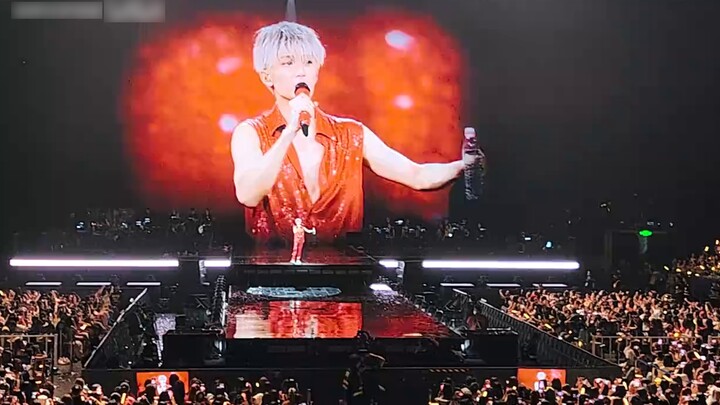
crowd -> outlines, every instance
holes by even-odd
[[[609,293],[600,291],[585,293],[568,291],[557,294],[539,290],[515,295],[504,295],[509,313],[567,341],[621,365],[625,373],[634,373],[644,376],[651,374],[656,377],[660,375],[671,376],[688,375],[691,381],[697,378],[696,372],[714,370],[715,362],[720,362],[716,337],[720,311],[709,303],[694,302],[685,298],[677,299],[668,294],[661,296],[653,292],[615,292]],[[690,363],[694,369],[686,369]],[[635,371],[639,367],[643,372]]]
[[[687,259],[673,261],[672,268],[665,266],[669,273],[669,277],[661,277],[655,272],[648,272],[650,278],[644,285],[647,290],[628,291],[624,289],[622,277],[615,275],[612,281],[612,291],[596,290],[586,285],[586,291],[564,291],[554,292],[542,290],[524,291],[512,295],[508,290],[502,293],[506,309],[509,313],[565,340],[572,342],[590,343],[590,336],[648,337],[667,337],[675,339],[701,339],[705,343],[720,326],[720,308],[716,308],[707,301],[702,303],[692,299],[685,275],[699,276],[715,273],[720,274],[720,240],[716,240],[713,248],[706,246],[700,255],[692,255]]]
[[[5,404],[11,392],[22,403],[32,403],[30,398],[46,395],[52,395],[53,389],[51,378],[54,373],[54,365],[68,365],[86,358],[97,345],[111,322],[118,296],[113,288],[102,288],[93,294],[81,296],[76,293],[61,294],[56,291],[44,292],[31,290],[13,289],[0,290],[0,342],[0,358],[4,366],[0,371],[0,393]],[[59,358],[52,358],[56,352]]]
[[[720,278],[720,240],[715,240],[714,246],[706,245],[700,254],[692,254],[689,258],[681,260],[677,260],[672,263],[672,268],[676,273],[702,276]]]
[[[506,308],[509,313],[565,340],[589,343],[590,335],[635,337],[648,336],[660,337],[707,338],[715,333],[715,324],[720,318],[720,311],[708,302],[704,303],[695,302],[668,294],[661,295],[655,292],[625,291],[610,292],[602,291],[581,292],[577,291],[552,292],[541,290],[536,290],[512,294],[507,291],[503,293]]]
[[[599,378],[591,380],[581,377],[573,381],[564,382],[557,378],[550,379],[542,376],[531,384],[523,385],[514,376],[504,381],[497,378],[487,379],[481,382],[469,376],[464,383],[455,384],[451,378],[443,380],[433,404],[468,405],[504,404],[513,405],[521,404],[536,405],[562,404],[575,405],[640,405],[644,404],[663,405],[711,405],[720,403],[720,375],[707,362],[699,361],[700,367],[694,370],[693,374],[678,374],[672,377],[665,375],[658,377],[635,374],[612,380]],[[639,369],[634,372],[643,373]]]
[[[219,380],[207,385],[197,378],[190,380],[187,387],[177,374],[171,374],[168,379],[165,375],[144,381],[141,388],[133,390],[133,384],[126,380],[109,390],[99,384],[88,385],[81,377],[75,380],[69,393],[57,396],[54,387],[48,383],[33,387],[25,382],[18,384],[15,379],[5,374],[5,382],[0,383],[0,397],[5,404],[31,404],[50,405],[54,403],[66,405],[129,405],[133,404],[146,405],[210,404],[259,405],[271,404],[282,405],[299,405],[307,403],[297,383],[292,379],[286,379],[280,384],[274,384],[264,376],[254,383],[239,377],[230,386]]]
[[[542,289],[511,294],[506,291],[502,294],[506,309],[510,314],[562,339],[599,355],[610,354],[610,359],[622,366],[623,378],[612,382],[599,380],[592,383],[592,391],[586,386],[579,388],[585,392],[585,398],[581,394],[555,389],[556,400],[564,402],[568,395],[581,402],[601,400],[614,405],[614,397],[631,404],[698,404],[709,405],[720,402],[720,374],[716,368],[720,361],[720,340],[717,336],[720,319],[720,310],[708,302],[700,303],[683,296],[636,291],[591,291],[585,292],[573,291],[551,292]]]
[[[112,287],[102,287],[94,293],[82,296],[75,292],[68,294],[62,294],[54,290],[47,292],[17,289],[0,290],[0,297],[2,304],[0,311],[0,325],[3,335],[7,335],[10,342],[13,336],[26,336],[60,333],[60,345],[58,349],[63,361],[81,361],[98,344],[102,336],[108,328],[119,298],[119,292]],[[23,340],[13,339],[16,341],[23,342]]]
[[[671,374],[667,357],[657,364],[644,364],[634,368],[626,375],[613,379],[596,378],[591,380],[581,377],[568,382],[539,372],[533,382],[521,382],[514,376],[504,380],[496,377],[479,380],[469,375],[462,381],[448,377],[439,383],[429,402],[432,405],[495,405],[548,405],[552,404],[585,405],[711,405],[720,402],[720,375],[716,371],[713,363],[704,356],[692,354],[686,357],[687,363]],[[53,384],[43,383],[36,388],[24,382],[19,384],[6,373],[4,382],[0,383],[0,395],[4,403],[23,404],[27,403],[49,405],[55,403],[66,405],[129,405],[133,404],[152,405],[202,404],[209,405],[298,405],[312,403],[310,391],[303,391],[294,379],[286,379],[280,383],[274,383],[264,376],[255,382],[241,378],[228,382],[216,380],[209,385],[195,377],[186,384],[177,374],[148,379],[136,390],[131,382],[126,380],[109,390],[98,384],[87,385],[83,379],[76,379],[69,393],[56,397]],[[373,402],[367,398],[348,396],[341,404],[369,404],[386,402]]]

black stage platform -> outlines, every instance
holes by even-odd
[[[303,251],[302,262],[300,266],[309,267],[333,265],[370,265],[375,261],[366,254],[360,253],[350,247],[340,247],[329,245],[320,245],[314,246],[306,244]],[[290,263],[291,247],[283,247],[283,248],[263,246],[254,246],[243,249],[235,249],[233,262],[240,265],[278,265],[299,266]]]
[[[453,358],[452,351],[460,349],[462,338],[448,328],[417,308],[403,297],[382,283],[365,287],[365,294],[346,294],[334,287],[286,288],[251,288],[247,291],[235,290],[230,297],[225,334],[228,352],[241,354],[237,360],[243,363],[267,362],[271,353],[285,353],[277,359],[287,365],[289,355],[296,356],[300,360],[315,356],[314,364],[327,366],[346,359],[360,348],[356,337],[361,330],[367,332],[371,338],[366,348],[381,355],[392,357],[398,366],[426,363],[433,358]]]
[[[200,367],[217,364],[199,356],[202,350],[175,352],[174,348],[189,347],[205,348],[211,352],[213,345],[218,351],[217,361],[228,367],[285,367],[298,364],[326,367],[346,363],[350,355],[362,350],[368,350],[390,359],[395,366],[429,365],[433,364],[447,366],[461,364],[458,355],[463,338],[421,310],[385,284],[373,284],[356,290],[365,289],[364,294],[348,294],[336,287],[230,287],[224,331],[187,334],[171,333],[165,336],[165,362],[180,367]],[[367,332],[369,339],[357,339],[359,331]]]

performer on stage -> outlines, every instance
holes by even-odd
[[[312,28],[292,22],[282,22],[261,28],[256,34],[253,51],[254,67],[263,83],[276,99],[272,109],[262,115],[242,122],[233,132],[231,149],[234,165],[234,186],[237,200],[246,207],[245,220],[248,233],[259,240],[289,236],[293,219],[299,216],[320,229],[319,240],[330,241],[347,233],[361,230],[363,225],[363,163],[379,176],[417,190],[429,190],[439,188],[460,175],[465,167],[462,159],[446,163],[416,163],[384,143],[379,136],[360,122],[327,114],[318,108],[312,98],[318,82],[320,68],[325,61],[326,51],[317,34]],[[438,142],[445,140],[439,129]],[[347,96],[352,97],[353,89],[348,89]],[[298,91],[305,86],[306,91]]]
[[[316,228],[310,229],[304,227],[301,218],[296,218],[294,222],[293,229],[293,246],[291,258],[290,262],[294,264],[301,264],[302,249],[304,245],[305,239],[305,233],[309,233],[316,234]]]

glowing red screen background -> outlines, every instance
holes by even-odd
[[[287,300],[253,303],[229,307],[228,324],[226,328],[226,337],[230,339],[279,338],[354,338],[359,330],[364,330],[377,338],[399,338],[446,337],[451,335],[449,329],[435,320],[429,315],[406,303],[386,304],[370,300],[364,303],[355,302]]]
[[[226,332],[228,338],[246,339],[251,338],[353,338],[362,327],[362,307],[360,303],[307,301],[274,301],[244,306],[240,312],[231,312]]]

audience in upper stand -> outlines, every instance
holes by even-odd
[[[673,261],[672,270],[681,274],[709,276],[720,277],[720,240],[716,240],[713,246],[709,245],[705,246],[702,252],[697,255],[693,254],[687,259]]]
[[[654,292],[606,292],[602,291],[582,292],[573,291],[551,292],[543,290],[521,292],[517,294],[503,293],[507,309],[511,314],[563,339],[571,342],[579,339],[588,344],[590,335],[611,336],[640,336],[701,337],[705,339],[714,333],[720,317],[720,309],[715,308],[709,303],[692,302],[686,299],[679,300],[668,294],[660,295]]]

